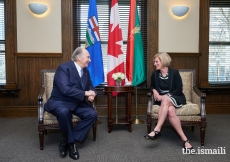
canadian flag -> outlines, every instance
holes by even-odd
[[[107,64],[108,62],[107,69],[108,70],[107,77],[107,81],[109,86],[114,86],[116,85],[116,81],[112,78],[112,75],[115,73],[120,72],[124,74],[124,62],[123,43],[122,31],[121,29],[119,13],[118,4],[117,0],[112,0],[111,5],[110,21],[109,32],[108,43],[108,47]],[[121,85],[124,85],[125,81],[123,79]],[[114,96],[118,93],[113,93],[113,97]]]

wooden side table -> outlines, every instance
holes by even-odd
[[[113,125],[119,124],[123,124],[128,126],[128,128],[129,132],[133,132],[132,131],[131,123],[132,124],[131,118],[131,114],[132,100],[133,86],[106,86],[105,89],[105,91],[108,95],[108,117],[107,122],[108,120],[108,133],[112,133],[111,132]],[[123,119],[113,119],[112,110],[112,93],[114,92],[125,93],[126,99],[126,103],[125,108],[126,106],[125,113],[125,118]]]

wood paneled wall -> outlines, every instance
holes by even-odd
[[[37,116],[37,99],[41,84],[41,69],[55,69],[59,64],[69,60],[73,51],[72,8],[72,0],[62,0],[62,53],[17,53],[17,41],[16,6],[16,0],[6,0],[6,49],[7,81],[5,88],[0,90],[0,117],[25,117]],[[179,69],[196,69],[196,83],[200,89],[207,93],[206,107],[207,113],[230,113],[230,87],[225,87],[221,88],[217,87],[211,87],[208,83],[207,73],[208,69],[208,34],[209,0],[202,0],[200,3],[200,30],[199,53],[169,53],[172,58],[172,62],[171,67]],[[148,33],[147,54],[147,85],[149,85],[151,73],[154,70],[152,56],[158,52],[158,0],[148,0],[148,25],[147,29]],[[137,88],[137,101],[135,94],[132,97],[132,115],[135,116],[137,107],[137,115],[146,115],[147,101],[146,93],[148,92],[148,88]],[[107,96],[101,87],[97,88],[99,94],[96,101],[96,106],[99,116],[107,116]],[[118,115],[122,115],[124,110],[124,97],[119,96],[117,101],[118,103]],[[14,94],[20,90],[17,96]],[[115,98],[113,101],[115,106]]]

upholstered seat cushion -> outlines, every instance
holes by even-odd
[[[176,108],[176,113],[180,120],[187,121],[195,121],[200,120],[200,110],[197,104],[194,104],[189,101],[186,101],[186,104],[180,108]],[[158,117],[158,113],[159,105],[153,105],[152,108],[152,112],[151,110],[152,116],[155,119],[159,118]]]
[[[48,125],[49,124],[58,124],[58,121],[56,117],[50,113],[49,114],[46,110],[44,113],[44,124]],[[81,120],[78,116],[74,115],[73,116],[72,121],[75,122],[76,122]]]

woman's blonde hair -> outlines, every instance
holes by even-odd
[[[153,58],[154,60],[157,56],[161,62],[164,68],[165,67],[169,67],[171,62],[171,57],[165,52],[160,52],[156,54],[155,54]]]

